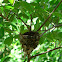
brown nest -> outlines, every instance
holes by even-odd
[[[30,31],[32,32],[27,32],[22,35],[24,37],[20,39],[20,43],[22,44],[23,51],[28,54],[30,54],[33,50],[34,49],[36,48],[39,42],[40,36],[38,32],[36,32]]]

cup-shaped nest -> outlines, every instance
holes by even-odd
[[[36,48],[39,42],[40,36],[38,32],[36,32],[30,31],[32,32],[27,32],[22,35],[24,37],[20,39],[20,43],[22,44],[23,51],[27,53],[28,54],[30,54],[33,50],[34,49]]]

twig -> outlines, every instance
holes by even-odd
[[[30,62],[30,54],[28,54],[28,61],[26,62]]]
[[[62,46],[60,47],[58,47],[48,51],[44,52],[40,54],[38,54],[34,56],[30,57],[30,59],[31,59],[37,56],[50,52],[55,50],[58,49],[62,48]]]
[[[21,20],[26,26],[29,30],[30,30],[30,29],[26,23],[19,17],[20,18],[17,17],[16,18]],[[14,13],[16,16],[18,16],[18,15]]]
[[[30,29],[31,32],[32,22],[32,15],[30,15],[31,17]]]
[[[48,20],[51,16],[54,11],[58,8],[62,1],[62,0],[58,3],[58,4],[50,14],[43,24],[42,24],[38,30],[37,30],[38,32],[41,28],[42,26],[43,28],[43,26]]]
[[[62,24],[61,24],[54,26],[48,29],[49,30],[45,30],[45,32],[40,35],[40,37],[45,33],[51,29],[55,27],[57,27],[62,26]]]
[[[1,14],[0,15],[0,16],[8,21],[9,21],[9,19],[5,17]]]

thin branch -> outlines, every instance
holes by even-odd
[[[16,18],[21,20],[29,30],[30,30],[30,29],[26,23],[19,17],[20,18],[17,17]],[[18,16],[18,15],[14,13],[16,16]]]
[[[60,24],[52,27],[47,30],[45,30],[45,32],[40,35],[40,37],[45,33],[51,29],[55,27],[55,28],[61,26],[62,26],[62,24]]]
[[[31,17],[30,29],[31,32],[32,22],[32,15],[30,15]]]
[[[28,61],[26,62],[30,62],[30,54],[28,54]]]
[[[41,28],[42,26],[43,28],[43,26],[48,20],[51,16],[54,11],[58,8],[62,1],[62,0],[58,3],[58,4],[50,14],[43,24],[42,24],[38,30],[37,30],[38,32]]]
[[[60,47],[58,47],[48,51],[44,52],[40,54],[38,54],[34,56],[30,57],[30,59],[31,59],[37,56],[50,52],[58,49],[62,48],[62,46]]]
[[[9,19],[5,17],[1,14],[0,15],[0,16],[8,21],[9,21]]]

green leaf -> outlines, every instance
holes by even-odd
[[[51,52],[48,52],[49,57],[51,54]]]
[[[22,32],[24,29],[24,25],[23,25],[20,27]]]
[[[62,13],[60,12],[55,12],[52,14],[58,17],[62,18]],[[57,18],[56,17],[56,19],[57,19]]]
[[[6,57],[8,58],[5,58],[3,62],[8,62],[10,59],[10,57]]]
[[[33,7],[28,3],[24,1],[18,1],[20,2],[15,2],[14,7],[17,8],[21,8],[19,9],[23,10],[26,9],[24,10],[31,12],[29,13],[33,12]]]
[[[13,28],[17,29],[17,26],[11,23],[12,27],[15,27]]]
[[[53,39],[53,33],[52,32],[48,32],[50,33],[46,34],[46,39],[50,41],[53,41],[54,37]]]
[[[13,13],[18,14],[19,10],[20,9],[13,9],[12,12],[15,12]]]
[[[0,15],[3,11],[3,7],[0,7]]]
[[[45,41],[45,37],[44,36],[40,38],[39,43],[40,44],[41,44]]]
[[[5,17],[7,17],[7,15],[8,15],[10,11],[7,9],[5,8],[3,9]]]
[[[3,3],[9,3],[9,1],[7,0],[3,0]]]
[[[14,32],[7,27],[4,27],[4,31],[9,33],[13,33]]]
[[[15,39],[19,39],[20,41],[20,35],[19,34],[14,36]]]
[[[45,10],[41,7],[40,6],[38,3],[31,3],[31,4],[34,8],[33,12],[34,11],[33,17],[34,16],[35,18],[35,16],[39,17],[40,20],[43,21],[43,19],[46,19],[47,14]]]
[[[2,59],[1,57],[1,62],[3,62],[5,58],[4,56]]]
[[[4,28],[2,26],[0,29],[0,37],[1,39],[4,35]]]
[[[21,13],[17,16],[19,17],[23,16],[24,18],[29,19],[29,17],[25,14]]]
[[[0,18],[0,23],[3,22],[3,18]]]
[[[11,57],[6,56],[2,58],[1,57],[1,62],[8,62],[10,58]]]
[[[36,24],[34,26],[34,31],[35,31],[40,27],[39,20],[38,18],[36,21]]]
[[[9,0],[9,1],[12,5],[14,2],[14,0]]]
[[[26,31],[27,32],[29,31],[26,29],[24,29],[24,25],[23,24],[20,28],[20,31],[23,35]]]
[[[39,57],[46,57],[46,54],[43,54]]]
[[[10,23],[8,22],[4,22],[3,24],[7,25],[5,26],[10,26],[11,25],[11,21]]]
[[[10,19],[8,19],[12,22],[14,19],[15,15],[11,15]]]
[[[48,41],[53,41],[54,39],[57,40],[62,41],[62,32],[55,31],[51,31],[53,32],[48,32],[50,33],[46,34],[46,39],[50,40]]]
[[[11,37],[6,38],[4,42],[4,44],[10,45],[11,44],[13,40],[13,36],[9,36]]]
[[[14,7],[6,5],[5,7],[4,5],[4,8],[10,10],[10,9],[14,9]]]

